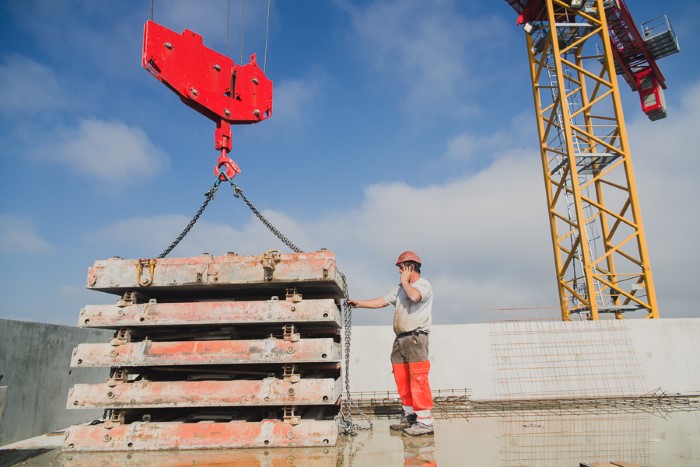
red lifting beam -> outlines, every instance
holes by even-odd
[[[179,96],[183,102],[216,123],[215,149],[220,151],[219,166],[225,165],[227,174],[231,179],[239,170],[226,154],[232,150],[231,125],[257,123],[270,117],[272,113],[272,83],[258,66],[254,53],[247,65],[238,65],[230,58],[204,46],[201,36],[187,29],[180,35],[152,21],[147,21],[144,28],[142,66]]]

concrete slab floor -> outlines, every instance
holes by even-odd
[[[429,465],[452,466],[578,466],[580,462],[624,461],[637,466],[700,466],[700,412],[678,412],[661,415],[642,413],[557,415],[547,414],[504,414],[496,417],[436,420],[435,435],[412,438],[389,432],[389,426],[394,420],[383,418],[373,420],[374,430],[361,432],[355,437],[342,436],[336,447],[305,449],[256,449],[197,451],[86,453],[61,453],[62,433],[53,433],[0,448],[0,465],[48,466],[55,465],[79,466],[245,465],[254,466],[383,466]]]

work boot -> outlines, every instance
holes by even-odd
[[[402,435],[413,436],[418,436],[432,434],[434,433],[434,429],[433,425],[427,425],[416,421],[409,427],[402,430]]]
[[[414,412],[413,414],[404,414],[399,421],[399,423],[393,424],[390,425],[390,431],[401,431],[412,426],[413,423],[416,423],[417,416]]]

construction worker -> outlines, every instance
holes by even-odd
[[[434,419],[431,412],[433,405],[428,376],[430,365],[428,357],[428,336],[432,319],[432,303],[433,299],[431,283],[421,277],[421,259],[413,251],[404,251],[396,261],[400,275],[400,283],[386,296],[368,300],[349,300],[348,304],[353,307],[362,308],[384,308],[390,304],[395,306],[393,326],[396,335],[391,354],[391,361],[398,392],[402,401],[403,415],[399,423],[390,425],[391,431],[401,431],[403,435],[416,436],[434,433]]]

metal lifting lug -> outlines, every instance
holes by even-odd
[[[283,419],[285,423],[289,423],[292,425],[297,425],[301,423],[301,415],[296,415],[295,411],[295,407],[284,406],[284,412]]]
[[[298,342],[300,339],[300,333],[294,331],[297,330],[293,324],[287,324],[283,326],[283,340],[291,342]]]
[[[121,298],[117,300],[116,306],[122,308],[128,306],[134,305],[138,303],[138,294],[134,291],[127,291]]]
[[[296,303],[298,303],[302,301],[302,294],[298,293],[296,287],[288,287],[286,290],[286,295],[285,300],[289,302]]]
[[[275,269],[277,263],[281,261],[281,255],[279,250],[273,249],[265,252],[261,260],[264,270],[264,279],[267,281],[271,281],[273,277],[273,273]]]
[[[297,364],[284,364],[283,367],[283,381],[291,383],[297,383],[301,380],[301,376],[299,372]]]
[[[114,337],[110,341],[110,345],[115,346],[119,346],[127,344],[131,341],[131,330],[126,328],[121,328],[116,332]]]
[[[104,428],[108,430],[121,425],[125,424],[125,416],[124,412],[117,410],[111,410],[107,417],[104,424]]]
[[[114,387],[123,383],[127,383],[128,379],[128,372],[123,369],[118,369],[113,371],[111,376],[107,379],[106,384],[109,387]]]

